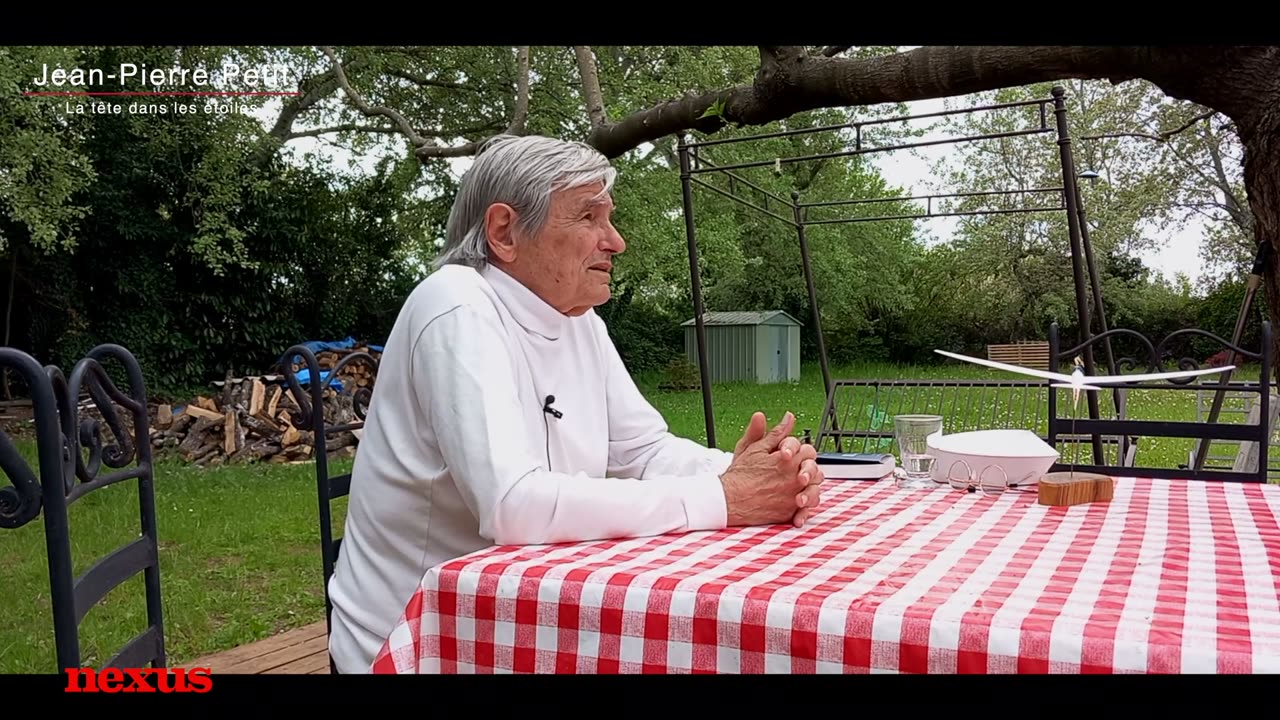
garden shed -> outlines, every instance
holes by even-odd
[[[770,383],[798,381],[800,376],[800,322],[783,310],[769,311],[743,311],[709,312],[704,315],[709,376],[712,383],[741,381],[759,383]],[[695,318],[683,323],[685,355],[693,365],[698,366],[698,348]]]

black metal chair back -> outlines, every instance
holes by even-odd
[[[1096,353],[1100,342],[1131,337],[1147,356],[1145,363],[1130,355],[1116,360],[1122,374],[1139,367],[1144,374],[1171,371],[1163,366],[1179,340],[1190,337],[1204,337],[1234,353],[1236,367],[1247,361],[1254,361],[1260,364],[1258,383],[1230,383],[1232,393],[1258,393],[1262,421],[1256,424],[1217,422],[1091,418],[1085,410],[1069,407],[1066,416],[1059,414],[1059,391],[1051,392],[1049,398],[1049,443],[1054,446],[1059,436],[1067,434],[1132,437],[1165,437],[1194,439],[1203,444],[1217,441],[1258,442],[1258,463],[1255,471],[1184,466],[1175,468],[1145,465],[1137,461],[1130,465],[1111,465],[1099,462],[1097,457],[1090,463],[1058,462],[1052,469],[1144,476],[1154,478],[1266,482],[1268,474],[1268,450],[1271,428],[1268,424],[1272,366],[1272,330],[1270,322],[1262,321],[1260,350],[1249,351],[1206,330],[1193,328],[1175,331],[1156,344],[1135,330],[1117,328],[1097,335],[1073,347],[1061,350],[1058,324],[1052,324],[1049,335],[1051,367],[1058,370],[1088,349]],[[1132,383],[1106,387],[1103,392],[1109,393],[1113,387],[1130,390],[1206,391],[1214,386],[1214,374],[1154,382]],[[1199,363],[1185,356],[1177,361],[1178,370],[1199,370]],[[1097,374],[1106,374],[1105,364],[1099,363]],[[1083,396],[1079,404],[1087,406]]]
[[[14,486],[0,490],[0,524],[10,529],[30,522],[43,512],[44,517],[58,672],[82,667],[79,628],[86,614],[111,591],[139,573],[144,575],[147,625],[101,667],[165,667],[167,662],[162,607],[150,424],[142,370],[133,355],[124,348],[110,343],[92,349],[66,377],[57,366],[41,367],[31,356],[11,347],[0,348],[0,363],[16,370],[28,387],[32,401],[38,454],[39,482],[10,439],[0,432],[0,464]],[[141,529],[138,537],[101,558],[77,577],[73,569],[68,509],[77,500],[102,487],[133,479],[137,479]],[[129,393],[117,389],[104,367],[111,360],[119,361],[128,377]],[[101,419],[81,413],[80,392],[87,391]],[[117,405],[122,406],[131,422],[131,429],[122,424]],[[106,445],[102,425],[105,421],[115,441]]]
[[[281,361],[282,371],[294,402],[299,406],[305,427],[298,426],[312,434],[316,471],[323,580],[327,628],[330,622],[332,607],[328,586],[339,554],[342,538],[335,536],[332,524],[332,501],[350,494],[351,473],[329,475],[329,437],[338,433],[362,430],[377,373],[378,361],[368,353],[359,350],[347,353],[330,370],[322,370],[316,356],[308,346],[299,344],[288,349]],[[349,387],[339,379],[342,370],[356,363],[364,363],[369,369],[369,385]],[[350,396],[353,420],[330,422],[325,410],[336,417],[334,410],[341,402],[326,404],[326,397],[340,398]],[[307,376],[305,390],[298,374],[304,370]]]

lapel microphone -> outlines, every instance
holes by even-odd
[[[543,408],[544,415],[549,414],[558,419],[562,417],[562,412],[552,407],[552,403],[556,400],[554,395],[546,395]],[[544,428],[546,431],[546,440],[547,470],[551,470],[550,432],[549,424],[544,416]]]
[[[552,403],[555,402],[555,395],[547,395],[544,402],[543,412],[552,415],[558,419],[563,417],[562,412],[552,407]]]

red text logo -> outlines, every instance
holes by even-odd
[[[206,693],[213,687],[210,668],[179,669],[155,668],[106,668],[100,671],[89,668],[67,670],[68,681],[64,692],[99,692],[114,693],[119,692]]]

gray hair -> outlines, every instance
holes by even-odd
[[[508,203],[519,215],[519,230],[528,237],[535,234],[545,225],[553,192],[604,182],[604,193],[611,192],[617,173],[602,153],[585,143],[538,136],[504,135],[494,136],[481,147],[473,164],[463,176],[447,222],[444,248],[433,264],[436,269],[448,264],[459,264],[481,269],[489,260],[485,220],[487,209],[494,203]]]

